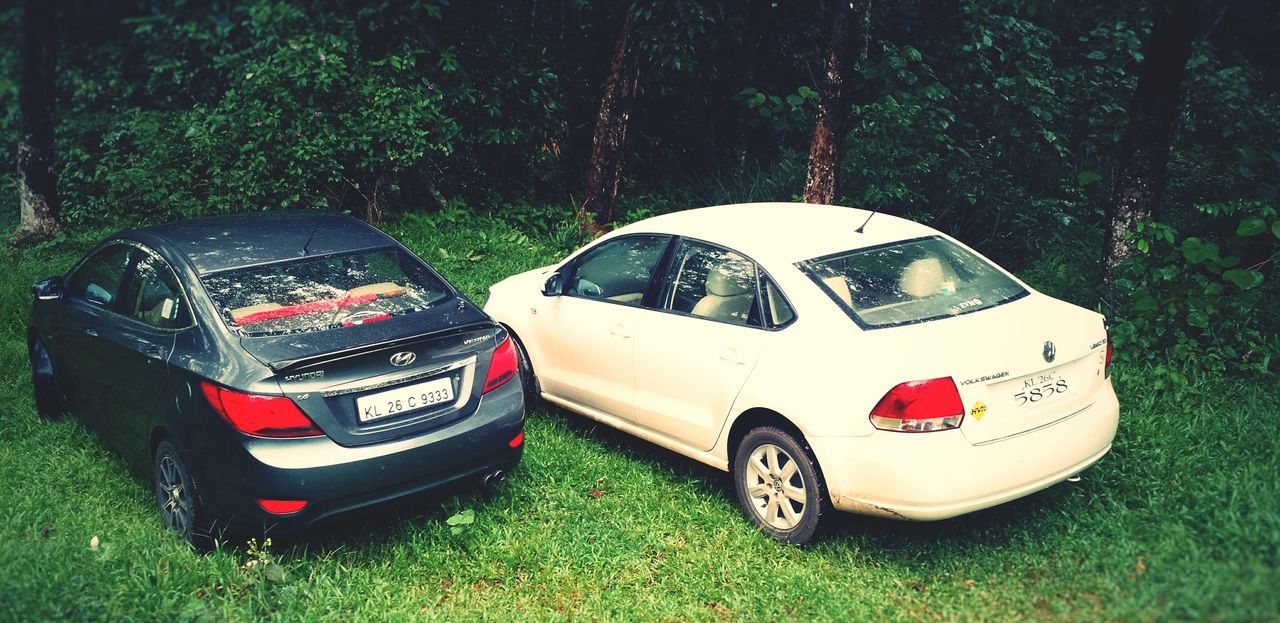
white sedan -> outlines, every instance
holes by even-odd
[[[710,207],[653,217],[613,231],[557,264],[513,276],[493,286],[485,310],[515,335],[527,386],[536,396],[732,474],[741,508],[762,529],[785,543],[806,543],[831,509],[912,520],[939,520],[996,505],[1051,486],[1084,470],[1109,452],[1120,413],[1109,376],[1110,352],[1103,316],[1037,292],[968,247],[926,225],[843,207],[777,203]]]

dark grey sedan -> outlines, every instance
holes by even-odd
[[[47,417],[71,410],[136,467],[153,472],[156,498],[167,527],[198,545],[222,530],[301,529],[329,515],[465,480],[495,482],[521,459],[524,396],[515,349],[506,332],[409,250],[374,228],[346,216],[309,211],[279,211],[208,218],[122,232],[101,243],[66,274],[37,282],[29,325],[29,346],[37,408]]]

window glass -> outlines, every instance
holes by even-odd
[[[776,327],[786,325],[795,317],[795,313],[781,291],[767,276],[762,274],[761,278],[763,291],[765,295],[765,308],[768,313],[770,326]]]
[[[566,293],[570,295],[603,299],[631,305],[641,305],[653,273],[669,240],[662,236],[628,236],[604,243],[586,253],[579,261]]]
[[[141,260],[136,264],[132,286],[126,309],[132,317],[151,326],[167,329],[176,329],[189,324],[189,313],[175,274],[165,262],[157,257],[145,254]]]
[[[905,241],[870,249],[853,251],[808,261],[801,265],[811,278],[868,327],[883,327],[935,319],[985,309],[1025,295],[1026,290],[983,259],[955,244],[938,236]]]
[[[350,254],[310,258],[218,272],[202,276],[201,280],[227,323],[249,336],[282,334],[340,328],[378,321],[419,311],[452,297],[451,291],[440,279],[397,247]]]
[[[92,257],[85,261],[68,281],[68,295],[102,307],[111,307],[115,300],[134,247],[123,244],[115,244],[102,249]]]
[[[670,310],[722,321],[759,326],[760,321],[756,303],[756,270],[753,262],[734,252],[700,242],[683,241],[671,267],[662,298],[662,307]]]

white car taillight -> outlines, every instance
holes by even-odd
[[[958,428],[963,420],[964,409],[957,387],[951,377],[901,383],[887,392],[871,411],[870,420],[876,429],[899,432],[933,432]]]

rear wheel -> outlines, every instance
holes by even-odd
[[[63,408],[54,373],[53,362],[42,340],[38,337],[32,337],[29,341],[29,357],[31,365],[34,400],[37,413],[47,419],[55,419],[62,414]]]
[[[809,542],[818,531],[823,517],[829,507],[825,484],[809,446],[791,433],[771,425],[750,431],[739,445],[735,455],[732,474],[738,499],[744,513],[762,530],[781,542],[799,545]]]
[[[169,530],[190,543],[199,550],[205,550],[210,543],[210,532],[197,492],[195,479],[183,461],[176,447],[168,441],[162,441],[156,448],[154,462],[154,483],[157,502],[163,523]]]

